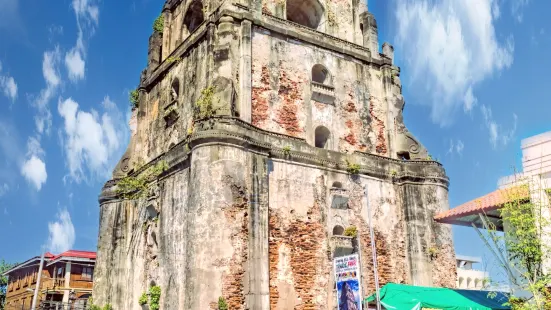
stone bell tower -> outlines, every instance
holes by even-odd
[[[393,47],[386,42],[379,53],[376,19],[359,0],[168,0],[162,10],[163,27],[156,27],[149,41],[148,66],[143,70],[138,88],[139,98],[133,111],[131,142],[100,195],[100,228],[94,290],[95,304],[112,304],[115,310],[140,309],[139,298],[153,286],[161,289],[160,309],[216,309],[219,297],[233,309],[334,309],[336,303],[332,258],[360,251],[363,293],[367,296],[374,288],[366,199],[372,208],[380,281],[433,286],[455,285],[455,258],[450,227],[431,221],[434,214],[448,209],[448,179],[444,170],[405,127],[402,115],[404,104],[399,68],[393,64]],[[344,236],[344,230],[356,226],[357,236]]]

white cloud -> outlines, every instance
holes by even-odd
[[[107,177],[113,168],[114,162],[118,158],[122,143],[128,134],[126,127],[121,114],[109,97],[105,97],[103,103],[105,111],[101,116],[94,110],[87,112],[79,110],[79,105],[71,98],[59,102],[58,107],[58,111],[64,121],[64,127],[61,135],[69,171],[69,175],[74,181],[78,182],[87,178],[87,174],[102,177]]]
[[[54,222],[49,222],[48,225],[49,232],[48,247],[49,251],[56,253],[60,253],[69,250],[73,247],[75,240],[75,230],[69,213],[66,209],[58,211],[57,218]]]
[[[472,92],[472,87],[469,87],[464,97],[464,111],[468,112],[469,110],[470,112],[475,104],[476,106],[477,100],[476,96],[475,98]]]
[[[461,156],[463,152],[464,148],[464,142],[463,144],[462,140],[457,140],[455,143],[453,139],[450,140],[450,145],[447,152],[446,151],[446,155],[450,155],[456,153]]]
[[[499,16],[499,7],[496,0],[445,0],[437,2],[426,0],[398,0],[396,12],[398,27],[396,38],[398,51],[403,51],[408,67],[412,74],[413,80],[430,100],[425,101],[431,108],[431,119],[441,125],[449,125],[457,108],[463,105],[465,111],[469,111],[477,101],[471,90],[476,84],[504,69],[510,67],[513,61],[513,43],[512,38],[500,43],[496,37],[494,22]]]
[[[40,91],[40,94],[33,101],[34,106],[37,108],[37,115],[35,115],[35,123],[39,133],[47,132],[48,133],[52,123],[52,116],[48,105],[50,100],[55,94],[61,83],[61,78],[59,72],[59,65],[61,58],[61,53],[58,45],[54,50],[44,52],[43,57],[42,70],[44,79],[46,83],[46,87]]]
[[[98,6],[94,4],[95,0],[72,0],[72,6],[76,16],[78,32],[76,44],[71,50],[66,53],[65,58],[65,64],[70,80],[75,83],[80,80],[84,79],[86,62],[86,51],[84,39],[84,31],[88,30],[92,35],[99,21],[99,10]]]
[[[493,117],[491,108],[481,105],[481,111],[483,115],[486,126],[489,132],[490,139],[490,143],[494,149],[496,149],[501,146],[506,146],[513,138],[516,132],[517,124],[517,115],[513,113],[513,121],[512,128],[508,130],[504,130],[501,125],[497,124]]]
[[[528,5],[530,0],[512,0],[511,3],[511,12],[514,18],[520,23],[523,21],[523,13],[524,7]]]
[[[4,195],[8,192],[9,188],[9,185],[6,183],[2,184],[0,184],[0,197]]]
[[[40,190],[43,184],[45,184],[47,177],[46,167],[44,161],[43,161],[35,155],[32,155],[29,159],[24,162],[21,172],[27,181],[34,185],[37,191],[41,191]]]
[[[460,155],[462,155],[462,153],[464,149],[464,143],[460,140],[458,140],[456,146],[456,152]]]
[[[40,145],[38,138],[30,137],[27,143],[27,154],[26,159],[23,163],[21,169],[21,173],[29,183],[31,183],[35,187],[37,191],[40,191],[42,186],[47,182],[47,176],[46,165],[43,159],[45,154],[43,150]]]
[[[84,78],[85,68],[85,62],[82,58],[81,54],[79,50],[74,48],[65,55],[65,64],[67,68],[68,72],[69,79],[73,82],[75,82]]]
[[[2,74],[2,65],[0,61],[0,88],[4,94],[7,98],[14,102],[17,96],[17,84],[14,79],[13,77],[12,77],[8,74]]]

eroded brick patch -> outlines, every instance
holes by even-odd
[[[295,77],[295,81],[289,77],[289,73],[287,69],[283,67],[282,62],[280,62],[279,83],[278,95],[280,100],[281,106],[277,111],[275,120],[285,131],[288,135],[297,136],[302,132],[302,128],[300,127],[298,115],[298,108],[297,101],[302,101],[301,92],[303,88],[303,82],[299,78]]]
[[[296,293],[300,298],[300,303],[293,309],[300,310],[310,310],[319,309],[321,305],[316,303],[316,297],[326,288],[320,288],[317,284],[318,278],[328,271],[321,267],[324,263],[325,228],[320,221],[320,208],[317,203],[308,211],[309,217],[307,220],[299,219],[292,222],[285,227],[282,227],[282,220],[275,212],[271,212],[269,218],[270,237],[269,244],[270,270],[270,301],[271,309],[276,309],[280,295],[278,289],[278,279],[279,247],[284,243],[290,250],[290,266],[292,271],[294,288]]]
[[[248,201],[246,188],[231,182],[232,179],[229,175],[222,178],[227,183],[229,183],[232,194],[232,204],[223,208],[224,215],[228,224],[234,227],[231,236],[232,247],[234,250],[231,260],[229,262],[229,272],[223,275],[222,280],[222,293],[230,309],[244,309],[245,302],[244,287],[244,279],[245,267],[248,257],[248,218],[247,207]]]
[[[270,83],[269,70],[264,64],[261,69],[261,75],[260,84],[252,87],[252,124],[259,127],[263,125],[268,118],[269,114],[269,105],[267,97],[269,96],[270,87]]]
[[[452,288],[456,285],[455,281],[457,277],[456,270],[453,257],[454,250],[452,245],[448,243],[438,247],[438,252],[436,256],[432,262],[433,270],[432,274],[433,278],[433,285],[435,286]]]
[[[387,153],[387,149],[385,136],[384,134],[385,130],[385,126],[384,121],[383,121],[379,118],[377,116],[374,112],[374,105],[373,100],[370,100],[370,105],[369,110],[370,114],[374,120],[375,120],[377,129],[376,130],[376,134],[377,140],[375,149],[378,154],[383,155]]]
[[[357,141],[354,134],[352,132],[350,133],[343,139],[347,142],[352,145],[356,145]]]

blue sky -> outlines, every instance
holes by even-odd
[[[128,90],[135,87],[146,64],[148,39],[153,21],[160,11],[164,0],[111,1],[83,0],[34,1],[26,0],[0,0],[0,201],[0,258],[16,262],[38,254],[43,244],[56,253],[67,248],[94,249],[97,241],[99,209],[96,196],[126,147],[128,140]],[[551,79],[545,69],[551,65],[551,26],[545,16],[551,4],[527,0],[486,0],[454,1],[370,0],[368,6],[378,20],[380,44],[387,41],[395,46],[395,63],[400,67],[406,102],[405,119],[407,126],[445,167],[451,181],[449,198],[452,207],[494,190],[499,177],[512,173],[512,167],[520,164],[520,139],[551,129],[547,89]],[[468,228],[453,228],[457,254],[491,257],[473,230]]]

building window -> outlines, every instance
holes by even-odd
[[[331,85],[331,77],[329,72],[323,65],[317,64],[312,67],[312,81],[318,83],[327,85]]]
[[[324,13],[324,9],[318,0],[287,0],[286,4],[286,8],[287,20],[294,22],[313,29],[317,29],[320,23],[322,17]]]
[[[64,268],[58,268],[57,271],[56,278],[63,278],[64,276]]]
[[[82,279],[88,280],[92,281],[93,273],[93,269],[90,267],[83,267],[82,275]]]
[[[184,20],[184,24],[187,30],[190,34],[194,32],[204,21],[203,6],[202,1],[198,0],[194,0],[190,5],[185,15]]]
[[[170,102],[177,101],[180,93],[180,85],[179,80],[178,78],[174,78],[171,85]]]
[[[327,149],[329,143],[328,143],[330,136],[330,132],[327,128],[323,126],[320,126],[315,129],[315,147],[320,148]]]
[[[336,236],[342,236],[344,233],[344,228],[342,226],[338,225],[336,225],[335,227],[334,225],[333,231],[333,235]]]

